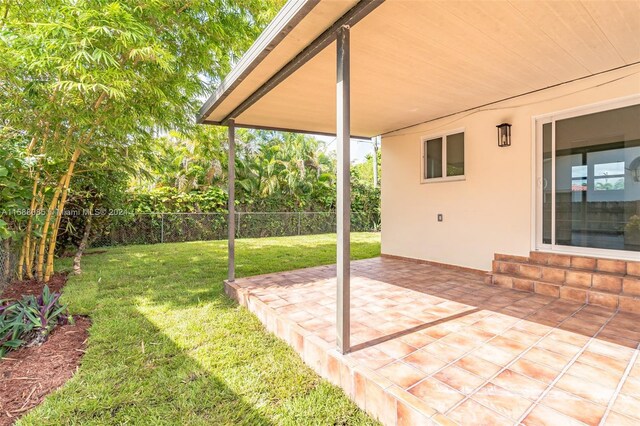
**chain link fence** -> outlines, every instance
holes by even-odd
[[[90,246],[95,248],[108,246],[215,240],[223,240],[227,238],[227,213],[139,213],[137,214],[123,214],[110,216],[106,224],[92,240]],[[236,238],[257,238],[336,233],[336,212],[236,212]],[[0,290],[15,278],[19,251],[19,244],[0,244]],[[374,232],[380,230],[379,214],[351,213],[351,232]]]
[[[94,238],[91,247],[100,247],[117,245],[150,244],[173,242],[220,240],[227,238],[227,213],[139,213],[113,216],[111,222],[99,235]],[[255,238],[332,233],[336,232],[336,212],[236,212],[236,238]],[[351,232],[373,232],[381,230],[379,216],[363,213],[351,213]]]
[[[18,249],[15,244],[12,244],[7,247],[5,244],[0,244],[0,290],[2,290],[6,284],[12,281],[15,277],[15,271],[17,263],[17,253]]]

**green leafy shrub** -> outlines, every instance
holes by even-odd
[[[41,295],[37,297],[32,295],[24,296],[19,301],[0,303],[0,358],[8,352],[24,345],[32,346],[43,343],[54,328],[59,325],[64,324],[73,319],[67,314],[67,307],[59,302],[60,293],[52,292],[46,285]]]

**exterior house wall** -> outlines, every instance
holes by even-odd
[[[535,162],[533,149],[535,145],[533,117],[624,97],[640,93],[640,64],[565,84],[391,133],[382,137],[382,253],[484,270],[490,270],[494,252],[526,256],[535,244],[535,217],[534,178]],[[465,128],[465,181],[421,183],[422,164],[421,151],[422,138],[462,128]],[[504,148],[498,148],[496,125],[505,122],[512,123],[512,146]],[[438,213],[444,214],[444,222],[437,222]]]

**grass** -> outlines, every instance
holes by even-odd
[[[338,388],[321,379],[305,365],[290,347],[265,331],[258,319],[224,295],[222,282],[226,275],[226,241],[215,241],[112,248],[103,254],[87,256],[83,259],[84,274],[80,277],[72,277],[65,288],[63,298],[74,314],[90,315],[93,321],[87,350],[80,369],[73,378],[20,421],[19,425],[101,424],[208,425],[267,425],[271,424],[294,425],[373,424],[372,420],[355,406]],[[238,277],[333,263],[335,259],[335,235],[238,240],[236,244],[237,272]],[[379,234],[352,234],[352,258],[357,259],[377,256],[380,251]]]

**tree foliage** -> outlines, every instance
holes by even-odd
[[[16,2],[5,0],[0,3],[0,144],[22,150],[19,157],[25,166],[11,179],[23,179],[25,175],[31,183],[19,185],[30,190],[24,200],[30,211],[44,210],[44,215],[18,219],[15,214],[3,214],[0,224],[14,221],[13,234],[24,236],[18,273],[35,274],[38,279],[47,281],[53,271],[53,258],[64,209],[70,197],[72,177],[84,170],[132,170],[149,151],[154,134],[163,129],[189,129],[201,100],[228,70],[231,63],[247,47],[273,15],[280,1],[249,0],[235,1],[219,0],[192,2],[185,1],[79,0],[71,2],[57,0]],[[3,197],[3,210],[17,201],[5,201]]]

